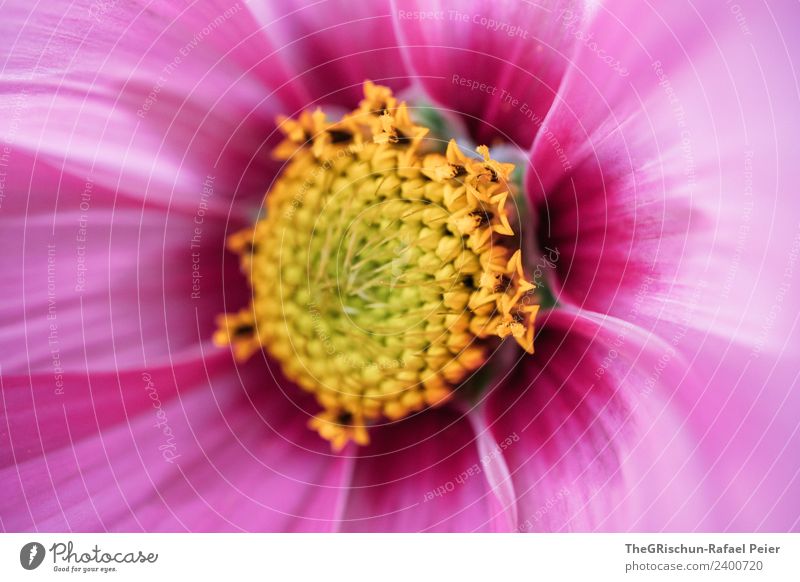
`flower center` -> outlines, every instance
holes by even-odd
[[[251,305],[238,313],[220,316],[215,343],[232,346],[236,357],[243,360],[262,347],[280,364],[286,376],[314,395],[323,410],[308,423],[338,451],[349,441],[368,444],[368,426],[383,419],[394,420],[449,399],[454,389],[483,364],[499,339],[511,336],[527,351],[532,353],[535,314],[534,285],[525,279],[518,239],[511,225],[515,220],[509,197],[514,191],[509,179],[514,166],[492,160],[485,145],[477,149],[481,159],[465,156],[451,139],[445,154],[427,150],[423,139],[429,130],[412,122],[405,103],[399,103],[388,88],[365,82],[365,97],[357,109],[332,123],[321,111],[303,112],[297,120],[279,119],[285,138],[274,154],[288,163],[266,198],[266,213],[252,228],[229,237],[229,248],[240,255],[243,269],[250,279],[253,296]]]

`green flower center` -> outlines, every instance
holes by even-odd
[[[279,362],[285,375],[315,396],[323,410],[308,423],[338,451],[350,440],[367,445],[369,425],[381,419],[396,420],[425,407],[440,405],[453,395],[453,390],[481,366],[500,338],[512,335],[525,350],[533,352],[533,325],[538,306],[534,301],[533,285],[525,279],[508,197],[514,193],[510,178],[514,166],[493,161],[486,147],[477,148],[483,159],[466,157],[452,140],[445,154],[425,151],[423,139],[428,129],[412,123],[405,103],[398,103],[389,89],[367,82],[360,108],[332,123],[319,111],[303,113],[298,120],[280,119],[286,138],[275,153],[288,164],[266,197],[266,214],[252,229],[231,236],[228,247],[241,255],[242,266],[252,285],[253,299],[247,310],[221,316],[215,342],[232,346],[237,357],[243,360],[262,347]]]

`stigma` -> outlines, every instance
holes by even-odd
[[[534,285],[525,276],[519,236],[515,233],[514,186],[510,179],[514,166],[493,160],[487,147],[478,147],[477,155],[466,156],[453,139],[437,150],[437,140],[426,139],[429,129],[412,121],[407,105],[394,97],[390,89],[366,81],[360,106],[337,121],[329,120],[321,110],[303,112],[297,119],[278,119],[284,138],[273,153],[285,167],[265,197],[265,214],[252,227],[228,237],[228,248],[238,254],[252,290],[251,305],[237,313],[220,315],[214,340],[217,345],[229,345],[237,359],[245,360],[262,348],[280,365],[285,376],[314,395],[322,410],[308,424],[338,452],[349,442],[367,445],[370,424],[397,420],[428,407],[442,406],[486,361],[501,340],[510,337],[526,351],[533,354],[534,322],[538,309]]]

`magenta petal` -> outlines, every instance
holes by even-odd
[[[762,347],[752,347],[725,339],[688,334],[679,341],[691,347],[685,360],[669,361],[659,366],[664,375],[682,379],[687,373],[686,361],[690,361],[692,382],[674,383],[674,401],[681,408],[681,425],[692,428],[697,455],[703,455],[704,474],[683,496],[689,500],[703,490],[712,492],[710,502],[696,517],[700,529],[712,531],[797,531],[800,512],[800,436],[797,413],[800,408],[797,361],[800,335],[798,330],[771,354]],[[672,521],[668,519],[657,527],[675,528]],[[670,360],[668,353],[663,360]]]
[[[22,463],[34,458],[51,453],[89,436],[101,433],[106,429],[133,419],[153,406],[144,387],[149,382],[159,386],[159,397],[163,402],[173,399],[179,389],[188,390],[203,383],[207,372],[195,360],[171,366],[135,369],[124,372],[65,373],[61,374],[44,373],[30,377],[3,375],[3,411],[10,441],[0,452],[0,466]],[[220,352],[205,364],[210,369],[217,370],[230,359]]]
[[[244,282],[233,259],[224,254],[225,224],[206,215],[171,214],[122,203],[112,208],[113,195],[97,183],[64,177],[58,198],[33,198],[29,215],[26,199],[9,199],[5,211],[11,213],[0,231],[0,243],[5,251],[0,259],[5,274],[0,285],[5,300],[0,308],[0,342],[4,374],[64,373],[138,368],[144,365],[155,366],[197,355],[197,346],[210,340],[216,314],[225,310],[225,298],[233,309],[244,299]],[[239,288],[225,297],[224,284],[237,283]]]
[[[681,424],[680,408],[668,402],[669,387],[681,377],[651,376],[665,345],[632,326],[607,318],[601,319],[555,310],[543,315],[543,328],[536,339],[536,355],[526,359],[517,373],[489,397],[486,421],[499,443],[510,437],[504,452],[517,497],[520,531],[648,530],[652,528],[689,529],[700,525],[699,513],[714,497],[714,491],[706,488],[693,489],[703,478],[701,455],[694,450],[691,432]],[[725,505],[718,510],[725,516],[732,509]]]
[[[432,531],[488,531],[506,528],[504,511],[485,477],[482,461],[487,453],[479,449],[474,431],[466,419],[447,409],[428,411],[392,424],[371,429],[371,444],[358,452],[341,525],[342,531],[405,532]]]
[[[126,196],[195,213],[205,180],[212,176],[216,196],[210,202],[211,210],[226,215],[233,194],[260,196],[267,189],[271,164],[265,144],[274,129],[275,114],[295,110],[301,99],[290,87],[284,67],[246,6],[214,1],[195,4],[185,9],[166,1],[149,2],[146,7],[120,2],[109,4],[80,0],[68,4],[13,2],[5,7],[0,32],[7,40],[1,59],[5,67],[0,87],[0,132],[12,146],[13,171],[27,175],[39,167],[23,167],[18,151],[36,152],[38,161],[79,177],[92,176],[96,182]],[[38,192],[36,196],[52,196],[52,192]]]
[[[262,23],[264,32],[280,50],[281,57],[285,59],[296,74],[291,81],[306,87],[308,95],[315,101],[339,104],[349,110],[363,97],[362,84],[367,78],[398,90],[408,85],[408,76],[394,31],[392,10],[389,0],[375,0],[368,2],[353,2],[346,0],[324,0],[320,2],[305,0],[288,0],[281,2],[266,2],[254,3],[251,8]]]
[[[345,460],[329,454],[329,445],[304,426],[308,416],[292,398],[300,392],[289,384],[285,395],[262,365],[249,366],[243,376],[253,389],[243,390],[230,365],[209,369],[209,377],[180,380],[177,391],[162,374],[140,375],[138,389],[125,397],[140,412],[119,423],[104,426],[98,434],[80,436],[80,410],[66,412],[68,424],[75,433],[58,448],[49,447],[45,454],[9,465],[6,458],[1,473],[4,494],[0,500],[0,515],[5,530],[84,531],[218,531],[241,530],[266,531],[331,530],[345,474]],[[16,421],[9,435],[3,435],[3,449],[10,445],[15,453],[25,453],[25,446],[34,446]],[[36,429],[46,435],[54,429],[64,438],[71,435],[62,431],[63,420],[53,427],[37,422]],[[116,390],[112,383],[93,377],[93,390]],[[205,371],[202,361],[193,363],[197,371]],[[106,411],[105,399],[97,413]]]
[[[576,43],[560,23],[565,13],[581,14],[579,3],[570,1],[536,2],[496,2],[489,0],[472,0],[468,2],[448,0],[434,4],[418,0],[397,0],[395,19],[413,72],[427,92],[444,107],[462,114],[475,141],[490,144],[499,141],[511,142],[525,150],[529,147],[558,90]]]
[[[747,15],[747,32],[731,9],[685,2],[652,5],[624,2],[600,3],[591,17],[572,24],[570,30],[583,38],[571,67],[532,147],[527,182],[529,192],[539,212],[542,243],[560,251],[555,277],[561,300],[650,327],[683,322],[701,330],[750,342],[757,336],[783,277],[785,251],[795,241],[797,200],[792,187],[800,178],[797,160],[800,122],[796,114],[797,88],[791,58],[800,48],[788,23],[798,19],[797,5],[784,4],[775,16],[766,5],[753,3],[741,8]],[[624,68],[616,69],[608,63],[611,57]]]

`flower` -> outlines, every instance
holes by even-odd
[[[797,181],[798,86],[792,66],[799,47],[790,29],[797,7],[671,5],[657,8],[612,1],[602,3],[394,2],[205,2],[183,7],[158,0],[146,4],[80,1],[4,6],[0,111],[0,216],[3,220],[2,394],[0,522],[5,530],[382,531],[794,530],[798,526],[797,337],[794,324],[800,231],[790,187]],[[258,311],[274,309],[275,280],[251,277],[246,243],[268,241],[278,229],[309,242],[308,230],[257,217],[264,193],[285,187],[287,172],[304,170],[296,158],[274,160],[311,137],[321,157],[341,138],[310,111],[349,111],[359,103],[365,79],[390,88],[409,105],[377,116],[369,137],[387,147],[424,125],[478,169],[499,160],[525,170],[518,188],[507,174],[521,252],[511,272],[537,286],[535,353],[492,343],[474,382],[455,374],[439,407],[407,401],[400,411],[353,422],[298,388],[282,354],[260,349]],[[312,309],[291,337],[307,341],[325,318]],[[329,354],[310,351],[304,357],[330,363]],[[297,265],[310,254],[294,245]]]

